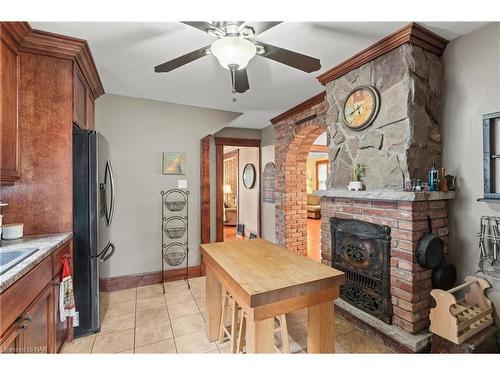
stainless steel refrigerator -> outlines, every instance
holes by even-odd
[[[73,242],[74,246],[73,257],[73,281],[76,309],[79,314],[79,324],[74,331],[76,337],[82,336],[100,331],[99,302],[99,274],[100,264],[109,260],[115,251],[115,247],[110,239],[109,230],[113,220],[115,201],[115,187],[112,167],[108,154],[109,146],[107,141],[103,135],[95,131],[73,129],[73,229],[74,235]]]

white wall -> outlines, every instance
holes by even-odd
[[[116,252],[103,271],[103,276],[108,277],[157,271],[161,269],[161,200],[160,191],[177,187],[177,179],[187,179],[190,196],[189,207],[190,265],[199,265],[199,238],[200,208],[199,193],[200,139],[209,134],[214,134],[239,115],[234,113],[149,100],[106,94],[96,102],[96,129],[106,137],[110,144],[110,157],[113,164],[116,183],[116,206],[114,220],[111,230],[111,238],[116,246]],[[186,176],[162,175],[162,151],[177,151],[186,153]]]
[[[238,213],[239,217],[238,222],[245,225],[245,233],[248,237],[251,231],[256,234],[258,233],[258,218],[259,196],[260,171],[259,164],[259,151],[258,147],[239,147],[239,178],[238,186],[239,190],[238,194],[239,198]],[[252,188],[248,189],[244,186],[242,178],[244,169],[249,162],[254,165],[256,173],[255,183]]]
[[[442,103],[443,103],[442,133],[443,151],[443,164],[446,168],[447,172],[458,176],[457,198],[451,203],[449,231],[450,243],[449,247],[450,257],[457,266],[459,274],[459,282],[467,275],[473,274],[476,270],[476,265],[478,248],[477,235],[480,217],[484,215],[500,215],[500,204],[477,202],[476,199],[483,196],[482,149],[482,114],[500,110],[500,23],[494,23],[453,41],[448,45],[443,56],[444,74]],[[495,298],[497,311],[500,309],[500,283],[497,283],[491,296]]]

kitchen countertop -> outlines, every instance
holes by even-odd
[[[56,249],[65,242],[72,237],[73,233],[62,233],[58,234],[38,235],[23,236],[23,238],[15,240],[0,240],[0,251],[11,250],[22,248],[37,248],[40,249],[12,268],[0,276],[0,294],[2,292],[41,262]]]

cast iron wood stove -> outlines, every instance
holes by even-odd
[[[390,248],[391,244],[390,227],[383,225],[378,225],[358,220],[331,218],[333,267],[346,273],[346,282],[340,289],[340,296],[349,303],[389,324],[392,324],[392,306],[390,294]]]

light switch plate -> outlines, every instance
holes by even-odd
[[[187,180],[178,180],[178,188],[181,189],[186,189],[187,187]]]

